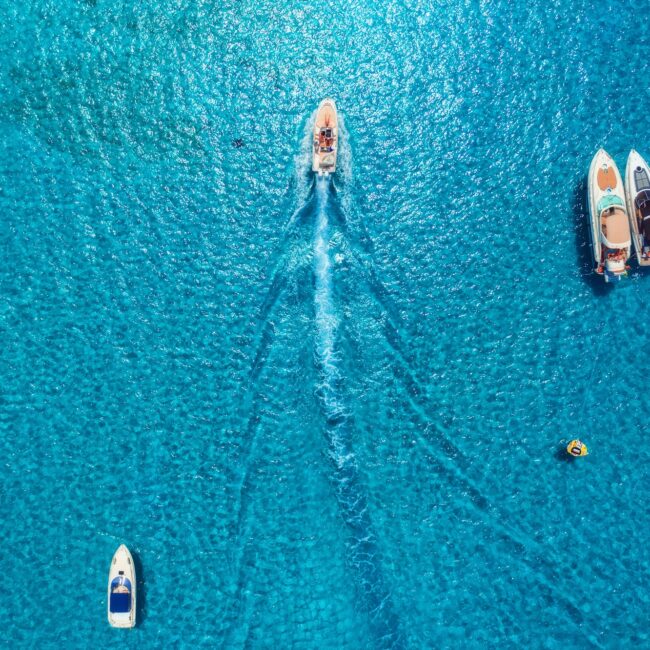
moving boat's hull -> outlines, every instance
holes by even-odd
[[[119,628],[131,628],[135,626],[136,620],[136,578],[134,565],[132,556],[125,545],[121,545],[114,554],[109,572],[108,587],[108,601],[107,608],[108,620],[111,626]],[[131,594],[129,611],[116,613],[111,611],[111,600],[112,584],[115,579],[125,579],[129,581]]]
[[[314,126],[313,149],[313,158],[312,171],[321,174],[334,173],[336,169],[336,165],[338,146],[338,119],[336,106],[334,100],[330,99],[325,99],[320,104],[317,113]]]
[[[588,178],[588,197],[591,239],[593,259],[599,270],[598,272],[603,274],[606,282],[618,282],[625,274],[617,274],[611,273],[607,270],[602,270],[603,264],[603,243],[601,237],[601,227],[598,207],[601,201],[607,197],[616,197],[621,200],[621,205],[625,206],[625,193],[622,179],[614,161],[604,150],[600,149],[593,158],[590,166]]]
[[[643,257],[643,237],[639,229],[639,222],[635,202],[637,195],[645,190],[650,190],[650,169],[644,159],[633,149],[628,156],[625,175],[626,181],[626,198],[628,215],[635,252],[639,266],[650,266],[650,257]]]

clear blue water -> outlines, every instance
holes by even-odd
[[[592,154],[603,145],[623,168],[631,146],[650,157],[650,34],[643,8],[626,2],[420,2],[156,1],[64,0],[23,3],[1,1],[0,68],[0,332],[0,480],[3,642],[14,647],[55,648],[122,647],[325,648],[599,648],[648,647],[650,599],[647,352],[650,277],[634,269],[628,282],[611,289],[591,273],[585,212],[585,176]],[[110,557],[122,541],[133,550],[139,570],[139,626],[131,632],[111,630],[105,620],[105,587]],[[331,182],[312,183],[306,135],[314,109],[325,95],[336,98],[344,121],[340,168]],[[558,450],[574,435],[586,440],[592,454],[582,462],[566,463]]]

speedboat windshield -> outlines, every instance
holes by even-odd
[[[612,208],[619,207],[617,206],[624,207],[624,202],[619,196],[611,194],[607,194],[601,198],[597,205],[597,210],[598,214],[602,214],[604,211],[608,211]]]
[[[131,581],[124,576],[120,575],[120,576],[114,578],[111,583],[111,592],[117,592],[115,593],[126,592],[131,592]]]

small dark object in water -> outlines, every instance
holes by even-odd
[[[233,146],[236,148],[241,148],[244,144],[243,139],[237,138],[232,141]]]

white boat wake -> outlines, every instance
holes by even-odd
[[[359,594],[369,614],[369,622],[375,638],[376,647],[397,648],[404,644],[389,590],[381,568],[381,559],[366,502],[360,483],[357,461],[350,444],[352,421],[343,399],[343,380],[337,348],[337,338],[340,324],[333,299],[328,212],[328,203],[330,196],[330,179],[327,175],[316,180],[316,214],[314,239],[315,291],[314,297],[316,332],[315,354],[321,377],[317,392],[326,420],[326,436],[335,468],[333,475],[339,507],[350,532],[348,544],[350,564],[356,573]]]

